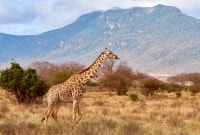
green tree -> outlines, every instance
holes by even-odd
[[[37,75],[35,70],[30,68],[26,70],[23,70],[18,63],[14,62],[11,62],[11,67],[1,71],[0,74],[0,85],[4,88],[10,92],[14,93],[18,101],[18,103],[20,103],[24,101],[35,101],[37,97],[41,97],[45,94],[49,87],[46,82],[40,79]]]

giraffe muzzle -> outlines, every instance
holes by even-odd
[[[115,59],[121,59],[116,55],[114,55]]]

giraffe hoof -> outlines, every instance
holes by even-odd
[[[81,117],[77,120],[76,120],[75,124],[76,124],[80,121],[82,117]]]
[[[41,120],[42,123],[45,119],[45,118],[44,116]]]

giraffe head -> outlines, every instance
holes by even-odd
[[[116,55],[111,51],[106,48],[105,48],[104,52],[103,52],[107,58],[112,59],[119,59],[117,55]]]

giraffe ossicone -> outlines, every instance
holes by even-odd
[[[83,85],[93,77],[96,73],[99,68],[102,64],[105,59],[120,59],[114,53],[106,48],[105,49],[93,63],[87,68],[76,74],[72,75],[69,79],[64,82],[53,86],[48,90],[47,95],[47,103],[48,105],[47,110],[43,119],[41,120],[44,121],[45,119],[45,124],[47,128],[47,123],[48,119],[50,116],[57,122],[58,122],[57,115],[61,102],[73,103],[73,111],[72,109],[73,116],[73,120],[76,124],[81,118],[81,112],[79,107],[79,103],[82,98],[83,92],[83,88],[82,90]],[[79,118],[77,119],[76,120],[76,116],[78,113]]]

